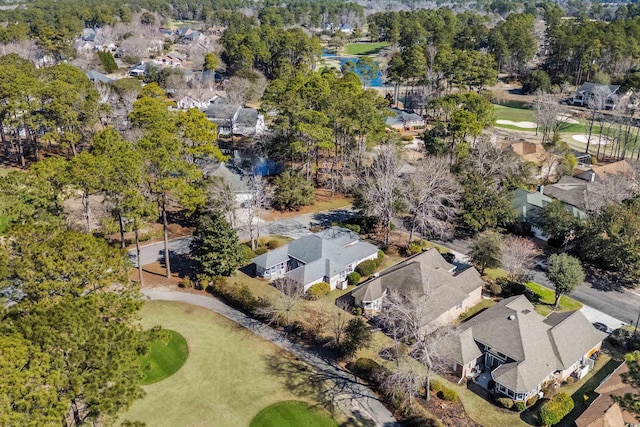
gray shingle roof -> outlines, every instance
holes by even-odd
[[[270,268],[291,258],[298,260],[305,264],[287,273],[288,276],[304,284],[326,277],[331,277],[345,270],[347,265],[378,253],[378,248],[371,244],[361,241],[356,234],[338,227],[333,227],[315,234],[304,236],[276,250],[267,253],[253,259],[254,264],[264,268]]]
[[[563,313],[553,313],[546,318],[536,313],[533,307],[524,295],[507,298],[464,323],[459,329],[464,333],[471,331],[475,342],[492,348],[492,352],[499,352],[508,356],[512,361],[501,366],[492,372],[495,381],[518,393],[525,393],[531,391],[553,372],[569,368],[581,357],[603,340],[606,335],[596,330],[581,312]],[[456,353],[452,358],[457,361],[466,363],[470,361],[464,354]]]
[[[449,263],[440,255],[436,249],[430,249],[401,262],[382,272],[379,277],[374,278],[358,286],[351,294],[356,304],[361,306],[366,301],[373,301],[382,297],[386,291],[394,290],[406,296],[428,298],[429,310],[425,322],[431,322],[467,298],[470,293],[482,286],[482,281],[479,274],[475,268],[469,268],[458,274],[451,272],[456,267]]]
[[[567,176],[563,176],[557,183],[545,186],[544,189],[544,193],[568,204],[576,207],[580,209],[584,209],[586,188],[587,182],[581,179]]]

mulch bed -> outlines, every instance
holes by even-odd
[[[449,427],[483,427],[480,425],[473,421],[466,413],[463,406],[460,401],[452,402],[443,400],[432,394],[429,402],[423,399],[419,399],[420,404],[430,413],[436,417],[445,425]]]

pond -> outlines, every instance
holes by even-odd
[[[355,57],[338,56],[331,53],[325,52],[322,54],[322,58],[334,61],[338,61],[341,69],[346,62],[350,61],[357,62],[359,58]],[[368,86],[373,87],[384,87],[384,81],[383,76],[380,70],[377,77],[370,81]],[[378,65],[380,64],[376,61],[373,61]],[[358,71],[358,75],[362,78],[362,77]]]

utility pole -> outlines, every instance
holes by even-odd
[[[634,337],[636,334],[638,326],[638,322],[640,322],[640,310],[638,316],[638,317],[635,324],[634,331]]]

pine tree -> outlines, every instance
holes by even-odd
[[[210,216],[204,215],[200,217],[198,225],[194,233],[194,239],[191,245],[192,255],[198,264],[198,268],[199,272],[212,276],[230,276],[243,262],[242,252],[239,245],[236,233],[231,227],[229,223],[219,213],[215,213]]]

